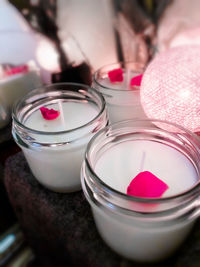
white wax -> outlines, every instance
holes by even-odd
[[[130,70],[126,71],[127,70],[124,70],[123,75],[123,81],[121,82],[111,82],[108,76],[109,75],[106,75],[97,81],[101,84],[101,85],[107,88],[118,90],[136,90],[140,88],[138,86],[132,87],[130,84],[132,78],[136,76],[140,75],[140,73],[134,72]]]
[[[46,120],[42,117],[41,113],[42,112],[38,109],[29,116],[25,122],[25,125],[30,128],[41,131],[48,132],[55,132],[71,130],[77,128],[86,124],[97,116],[97,111],[93,105],[87,103],[75,102],[61,102],[63,113],[63,121],[61,114],[55,119],[53,120]],[[53,109],[58,111],[60,110],[58,102],[53,104],[49,105],[45,105],[46,108]]]
[[[0,80],[0,95],[2,95],[6,105],[11,109],[9,110],[11,110],[14,103],[17,99],[22,97],[28,92],[41,86],[41,81],[39,75],[34,71],[30,71],[30,72],[13,75]]]
[[[127,188],[134,177],[142,171],[149,171],[167,184],[169,188],[162,196],[166,197],[184,192],[193,186],[198,181],[198,177],[194,167],[190,161],[180,152],[166,145],[151,141],[136,140],[138,141],[126,141],[110,148],[103,154],[97,162],[95,167],[95,171],[100,178],[107,184],[113,188],[121,192],[126,193]]]
[[[51,190],[59,192],[68,192],[75,191],[80,189],[80,174],[81,164],[83,160],[86,146],[93,134],[89,129],[82,129],[78,132],[72,132],[69,138],[68,134],[61,134],[63,135],[55,134],[48,137],[48,132],[57,132],[65,130],[70,130],[85,125],[97,116],[98,112],[96,108],[93,105],[86,102],[64,102],[62,103],[64,119],[64,126],[60,116],[54,120],[45,120],[42,116],[40,110],[37,110],[28,117],[24,123],[29,127],[36,130],[45,131],[47,135],[39,135],[35,142],[46,143],[70,142],[61,146],[48,147],[44,146],[40,147],[36,146],[31,146],[31,149],[29,149],[22,147],[24,154],[34,175],[38,181]],[[59,110],[59,105],[54,103],[45,107],[52,109]],[[77,141],[72,142],[68,139],[71,138]],[[84,134],[88,135],[83,137]]]
[[[133,72],[128,73],[130,74],[124,73],[124,78],[122,82],[111,83],[109,78],[106,75],[104,78],[97,80],[100,85],[94,84],[94,88],[101,90],[101,86],[103,89],[102,93],[106,101],[108,112],[110,123],[118,122],[124,120],[139,118],[140,119],[147,118],[142,107],[140,99],[140,92],[139,87],[131,87],[130,84],[131,79],[140,74]]]
[[[132,179],[141,171],[149,171],[168,184],[169,188],[164,194],[163,197],[169,196],[175,194],[181,193],[190,188],[197,182],[198,177],[192,164],[186,157],[176,150],[160,143],[149,141],[135,140],[137,141],[126,141],[108,148],[97,161],[95,167],[95,171],[102,181],[113,188],[121,192],[126,193],[127,187]],[[193,225],[193,221],[188,220],[175,224],[157,227],[150,227],[141,225],[137,217],[127,216],[110,209],[107,213],[91,202],[94,216],[97,227],[102,237],[111,248],[120,254],[130,259],[141,261],[156,261],[168,257],[184,240],[190,231]],[[159,204],[156,205],[144,206],[145,212],[150,212],[159,208]],[[145,152],[145,160],[141,163],[143,156]]]

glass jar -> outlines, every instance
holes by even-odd
[[[200,143],[194,134],[174,124],[162,121],[136,120],[130,120],[111,125],[100,131],[92,138],[88,145],[81,173],[82,188],[87,199],[91,206],[95,221],[99,232],[103,239],[114,251],[127,258],[138,261],[147,262],[157,261],[165,258],[172,254],[182,243],[189,233],[196,219],[200,213],[199,204],[200,184],[199,186],[200,160]],[[168,183],[169,188],[161,198],[146,198],[130,196],[126,194],[126,189],[131,179],[141,170],[141,166],[136,166],[143,149],[146,154],[146,163],[143,162],[143,170],[149,170]]]
[[[147,118],[143,110],[140,100],[140,87],[136,86],[132,87],[130,84],[132,78],[141,74],[144,72],[144,68],[145,66],[140,63],[132,62],[121,62],[113,64],[104,66],[95,72],[93,76],[93,87],[103,94],[106,101],[110,123],[115,123],[124,120],[139,118],[137,119],[142,119]],[[123,82],[111,83],[107,74],[112,70],[121,68],[123,72]]]
[[[70,192],[80,190],[80,171],[85,152],[86,146],[89,141],[94,134],[107,125],[107,116],[105,108],[105,102],[101,94],[86,85],[70,83],[62,83],[58,84],[53,84],[33,91],[17,102],[13,110],[13,127],[12,131],[15,141],[21,148],[29,165],[32,172],[37,180],[46,187],[57,192]],[[63,110],[60,110],[60,115],[56,120],[50,121],[43,118],[39,109],[43,107],[59,109],[61,103]]]

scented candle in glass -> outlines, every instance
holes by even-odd
[[[161,260],[171,255],[182,243],[188,235],[196,219],[200,215],[199,200],[199,193],[200,151],[199,153],[200,144],[195,135],[179,126],[166,122],[161,121],[137,120],[130,120],[111,125],[97,133],[88,145],[84,163],[83,163],[81,175],[82,187],[86,197],[91,206],[95,221],[100,234],[106,243],[115,251],[121,255],[129,259],[144,262],[152,262]],[[130,185],[138,176],[147,172],[156,177],[157,181],[165,185],[165,189],[160,196],[153,197],[149,197],[149,193],[155,191],[157,185],[148,184],[146,180],[140,180],[140,190],[148,192],[145,196],[135,195],[128,195],[128,189]]]
[[[17,144],[21,147],[23,152],[32,172],[37,180],[46,187],[57,192],[70,192],[80,190],[80,170],[83,159],[86,146],[93,135],[98,131],[107,125],[107,115],[105,109],[105,103],[103,97],[97,92],[86,85],[69,83],[54,84],[35,90],[16,103],[13,113],[13,136]],[[41,110],[48,110],[50,117],[45,119]],[[55,112],[56,116],[52,118],[52,112]]]
[[[101,68],[94,73],[93,78],[93,87],[103,94],[106,101],[110,123],[116,122],[129,119],[137,118],[141,119],[146,118],[146,116],[141,105],[140,98],[140,81],[142,77],[144,70],[144,65],[139,63],[131,62],[119,62],[119,63],[108,65]],[[122,71],[121,77],[111,77],[113,71],[113,75],[115,76],[115,71]]]

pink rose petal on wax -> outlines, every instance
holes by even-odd
[[[123,80],[123,70],[120,68],[116,69],[115,69],[108,72],[108,76],[110,80],[111,83],[120,82],[124,81]]]
[[[132,196],[146,198],[157,198],[162,196],[164,192],[168,189],[168,185],[164,183],[164,182],[148,171],[143,171],[145,172],[140,172],[131,182],[127,188],[127,194]]]
[[[21,73],[26,73],[30,70],[29,69],[27,65],[20,65],[22,66],[18,66],[10,69],[5,72],[5,75],[8,76],[9,76]]]
[[[56,110],[52,109],[49,109],[45,107],[41,107],[40,110],[42,115],[44,119],[49,120],[53,120],[57,118],[59,116],[60,112]]]
[[[142,79],[143,75],[144,74],[139,74],[141,75],[136,76],[131,79],[130,85],[133,86],[140,86],[141,84]]]

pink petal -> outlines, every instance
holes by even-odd
[[[146,171],[142,172],[140,172],[131,182],[127,188],[127,194],[133,196],[137,197],[150,198],[154,198],[161,197],[166,190],[168,189],[168,185],[154,175],[150,172]]]
[[[27,73],[28,71],[29,70],[27,65],[20,65],[22,66],[18,66],[10,69],[5,72],[5,75],[8,76],[9,76],[21,73]]]
[[[115,69],[108,72],[108,76],[110,80],[111,83],[120,82],[124,81],[123,80],[123,70],[120,68],[116,69]]]
[[[57,118],[59,116],[60,112],[53,109],[49,109],[45,107],[41,107],[40,110],[42,115],[44,119],[49,120],[53,120]]]
[[[141,75],[136,76],[131,79],[130,85],[133,86],[140,86],[141,84],[142,79],[143,75],[144,74],[139,74]]]

